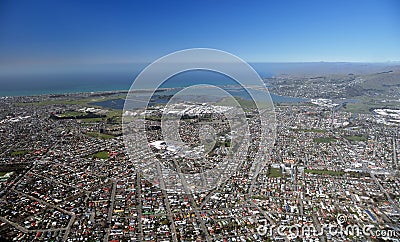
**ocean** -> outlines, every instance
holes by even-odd
[[[51,65],[41,66],[5,68],[0,66],[0,96],[25,96],[30,95],[53,94],[108,91],[119,90],[128,90],[136,76],[143,69],[150,63],[130,63],[128,64],[119,64],[73,65],[69,66],[63,65]],[[249,63],[258,73],[261,77],[266,78],[276,75],[285,74],[303,74],[305,73],[317,75],[359,73],[368,73],[376,71],[381,71],[391,64],[345,63],[346,62],[334,63],[317,62],[313,63]],[[190,85],[192,81],[191,79],[180,77],[175,86]],[[220,81],[219,85],[225,85],[224,80]]]
[[[0,90],[0,96],[28,96],[48,94],[57,94],[107,91],[128,90],[132,84],[135,78],[146,65],[137,65],[133,68],[129,68],[132,66],[118,67],[111,70],[106,68],[99,68],[87,70],[70,70],[67,72],[58,70],[54,70],[47,72],[43,71],[39,73],[22,73],[18,75],[5,75],[0,73],[0,83],[2,88]],[[244,90],[237,89],[238,85],[234,80],[222,74],[214,72],[201,70],[194,70],[181,73],[170,78],[163,83],[159,88],[182,88],[200,84],[207,84],[222,87],[230,86],[235,88],[228,88],[233,96],[238,96],[245,99],[250,99]],[[279,96],[271,93],[271,96],[274,102],[300,102],[307,101],[307,99]],[[260,76],[264,78],[273,76],[272,73],[258,71]],[[111,103],[104,103],[105,106],[114,105],[115,102],[120,104],[120,101],[114,101]],[[141,88],[145,89],[153,85],[150,82],[148,87],[142,86]],[[163,93],[163,95],[169,95],[172,93]]]

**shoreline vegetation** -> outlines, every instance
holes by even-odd
[[[89,107],[99,108],[109,110],[122,110],[121,105],[108,105],[107,102],[111,103],[117,100],[124,102],[130,90],[109,90],[111,91],[78,92],[70,93],[48,94],[21,96],[6,96],[0,97],[0,99],[16,98],[15,106],[25,106],[68,105],[79,105]],[[373,113],[374,108],[395,108],[398,106],[394,106],[389,103],[385,103],[374,101],[373,103],[370,99],[362,98],[357,98],[358,102],[347,103],[339,108],[346,112],[357,114]],[[309,103],[309,99],[275,94],[273,87],[270,91],[271,96],[275,105],[299,105],[297,104],[314,105]],[[164,99],[160,98],[163,96],[169,96],[172,91],[181,89],[183,87],[171,87],[167,88],[160,88],[153,93],[158,93],[152,105],[161,103]],[[244,105],[244,108],[253,108],[255,103],[240,96],[236,97],[241,105]],[[153,92],[153,90],[145,89],[140,89],[135,92],[142,93]],[[227,101],[223,99],[215,103],[222,105]],[[316,142],[331,142],[334,140],[316,140]],[[319,130],[310,130],[307,132],[324,132]],[[358,139],[354,140],[350,137],[350,141],[355,141]],[[161,92],[166,92],[166,94],[162,95]],[[92,120],[96,122],[100,120]]]
[[[118,90],[116,91],[106,91],[84,92],[57,94],[28,95],[26,96],[6,96],[0,97],[4,99],[11,98],[15,98],[24,97],[28,98],[28,101],[22,101],[16,102],[16,106],[25,106],[32,105],[36,106],[57,105],[85,105],[89,107],[93,107],[111,109],[116,109],[95,104],[97,103],[115,100],[120,99],[125,99],[129,92],[129,90]],[[297,97],[286,96],[282,96],[271,93],[272,97],[274,95],[279,98],[282,98],[283,100],[279,100],[279,103],[288,103],[305,102],[309,100],[299,98],[296,102],[289,99],[297,99]],[[236,99],[246,106],[251,106],[255,103],[240,96],[235,96]],[[153,93],[165,92],[173,90],[178,90],[183,87],[177,87],[175,88],[160,88]],[[145,89],[140,89],[135,91],[139,93],[153,92],[153,90]],[[159,95],[159,97],[166,96],[172,96],[170,95]],[[283,99],[288,98],[287,102]],[[219,100],[223,103],[224,100]],[[30,101],[29,98],[34,99]]]
[[[127,89],[121,89],[119,90],[115,90],[93,91],[87,91],[69,92],[65,92],[43,93],[34,94],[22,95],[4,95],[0,96],[0,98],[9,98],[28,97],[52,97],[54,98],[67,96],[65,97],[81,95],[85,95],[89,94],[93,96],[102,96],[118,94],[128,94],[129,90]],[[159,92],[168,91],[176,88],[158,88],[155,92]],[[144,93],[148,92],[152,92],[154,90],[146,89],[136,89],[135,92],[140,92]]]

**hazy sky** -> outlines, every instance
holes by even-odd
[[[139,62],[148,62],[174,51],[186,48],[207,47],[225,50],[237,55],[250,62],[350,61],[373,62],[400,60],[400,1],[374,0],[294,1],[130,1],[123,2],[111,1],[14,1],[1,0],[0,5],[0,66],[21,66],[43,64],[89,64]]]

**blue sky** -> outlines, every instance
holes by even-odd
[[[232,53],[250,62],[285,62],[336,61],[379,62],[400,61],[400,1],[379,0],[291,1],[124,1],[112,1],[12,1],[2,0],[0,4],[0,66],[62,65],[143,62],[149,62],[171,52],[186,48],[205,47],[221,49]]]

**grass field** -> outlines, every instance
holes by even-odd
[[[107,123],[121,124],[122,122],[122,110],[108,110],[107,114],[106,112],[106,117]],[[83,124],[96,123],[102,122],[104,118],[100,117],[96,117],[94,118],[85,118],[79,119],[79,122]]]
[[[61,99],[47,100],[36,102],[34,102],[16,103],[17,106],[36,106],[57,105],[81,105],[89,107],[100,107],[92,104],[90,103],[97,102],[98,102],[110,100],[121,98],[125,99],[127,97],[124,95],[113,95],[111,96],[95,97],[91,97],[75,99]]]
[[[357,142],[362,141],[367,141],[367,138],[363,136],[345,136],[346,139],[350,141],[359,141]]]
[[[145,116],[145,119],[150,121],[154,121],[161,122],[162,117],[151,115],[153,116]]]
[[[95,102],[99,102],[104,101],[121,98],[123,99],[127,96],[123,95],[116,95],[118,96],[112,95],[114,96],[98,97],[92,97],[76,99],[60,99],[48,100],[37,102],[20,103],[16,103],[17,106],[36,106],[59,105],[78,105],[82,106],[99,108],[106,109],[102,107],[92,104]],[[107,111],[106,118],[108,123],[118,124],[122,124],[122,110],[118,110],[107,108],[108,112]],[[94,123],[98,123],[104,120],[99,116],[98,118],[82,118],[78,121],[84,125]],[[77,111],[68,111],[58,116],[63,117],[69,117],[73,118],[79,116],[84,116],[85,113]],[[106,138],[104,139],[112,138],[112,136],[102,135],[99,136],[94,134],[89,134],[90,136],[95,137]]]
[[[384,102],[380,101],[386,99],[384,98],[370,99],[364,98],[360,98],[360,101],[356,103],[348,103],[344,109],[341,109],[348,112],[357,113],[371,113],[372,108],[373,109],[384,108],[391,108],[395,109],[398,108],[398,102]]]
[[[340,176],[346,173],[343,172],[341,171],[322,170],[306,169],[303,171],[306,173],[314,174],[325,175]]]
[[[330,143],[336,141],[336,139],[331,137],[322,137],[318,138],[314,138],[313,141],[316,143]]]
[[[271,168],[269,169],[269,173],[268,177],[272,178],[277,177],[281,177],[283,176],[280,169],[278,168]]]
[[[18,156],[22,156],[30,152],[29,150],[15,150],[17,151],[12,151],[10,155],[11,156],[13,157]]]
[[[8,173],[9,172],[0,172],[0,177],[1,177]]]
[[[246,100],[240,97],[236,97],[236,96],[234,97],[239,104],[243,109],[255,109],[256,107],[255,103],[254,102],[250,100]],[[236,103],[230,98],[223,98],[222,100],[216,103],[216,105],[227,106],[236,106]]]
[[[103,159],[108,159],[109,157],[109,153],[106,151],[102,151],[98,152],[94,154],[93,155],[94,158]]]
[[[97,123],[102,121],[104,119],[102,118],[86,118],[84,119],[79,119],[79,122],[82,123],[87,123],[85,124],[90,123]]]
[[[87,113],[75,111],[68,111],[66,112],[65,112],[61,114],[60,114],[57,116],[64,117],[69,117],[73,118],[78,116],[82,116],[86,114]]]
[[[94,99],[80,99],[78,100],[48,100],[37,102],[32,102],[18,103],[15,105],[20,106],[38,106],[57,105],[86,105],[90,102],[92,101],[89,101]],[[94,101],[96,101],[95,99]],[[91,106],[93,106],[92,104]]]
[[[107,115],[107,118],[109,122],[122,124],[122,110],[109,110],[106,115]]]

